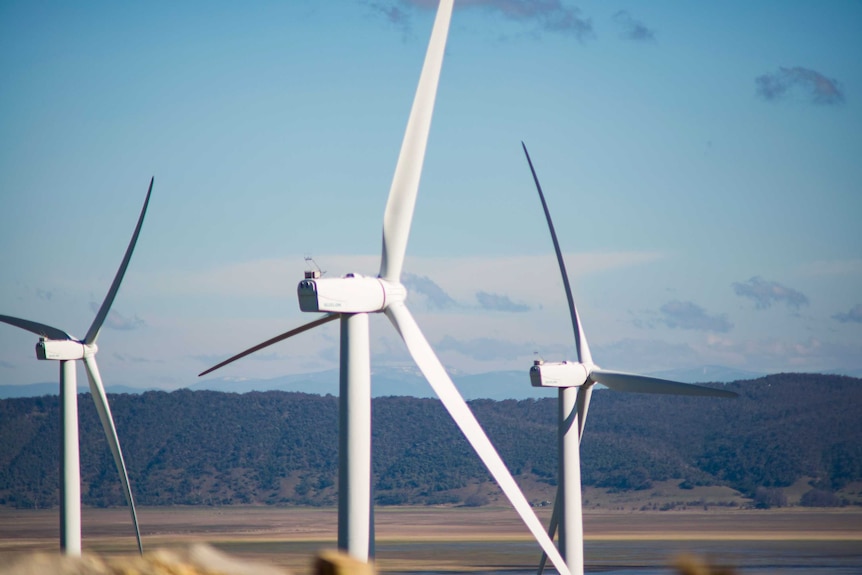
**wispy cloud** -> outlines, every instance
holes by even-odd
[[[50,301],[53,297],[54,293],[50,290],[36,289],[35,293],[38,298],[45,301]]]
[[[104,324],[104,327],[117,330],[126,331],[137,329],[146,325],[146,322],[137,316],[131,317],[124,316],[112,309],[108,314]],[[100,305],[95,302],[90,302],[91,309],[96,313],[98,313]]]
[[[461,0],[455,3],[455,9],[476,8],[499,14],[508,19],[536,25],[543,31],[570,35],[582,41],[593,35],[593,29],[591,20],[582,16],[581,11],[577,7],[564,5],[560,0]],[[386,17],[390,22],[406,30],[410,29],[409,9],[415,7],[425,9],[436,9],[438,2],[434,0],[401,0],[397,4],[392,2],[373,2],[368,4],[372,9]]]
[[[799,267],[800,272],[809,276],[848,276],[853,275],[862,276],[862,259],[833,260],[824,260],[805,263]]]
[[[476,293],[476,299],[478,300],[480,307],[486,310],[510,312],[524,312],[530,310],[530,306],[520,303],[513,302],[508,296],[480,291]]]
[[[409,23],[409,19],[408,15],[400,6],[376,2],[371,2],[369,5],[372,9],[384,15],[389,22],[396,25],[403,26]]]
[[[460,5],[481,7],[493,12],[499,12],[505,17],[513,20],[537,23],[544,31],[555,32],[573,35],[579,40],[584,40],[593,34],[592,23],[590,19],[584,18],[578,8],[563,5],[560,0],[463,0]]]
[[[403,279],[403,283],[410,291],[424,296],[429,308],[438,309],[450,309],[458,306],[457,302],[450,296],[437,284],[427,276],[422,276],[410,273],[405,273]]]
[[[687,344],[675,344],[660,340],[651,340],[626,338],[621,340],[593,347],[593,357],[601,365],[606,368],[637,372],[641,373],[665,369],[686,367],[697,365],[703,361],[697,351]]]
[[[822,341],[814,336],[804,340],[766,338],[762,340],[740,340],[720,339],[717,335],[711,344],[715,351],[723,352],[727,358],[736,357],[736,361],[726,361],[725,363],[756,370],[776,373],[784,371],[822,371],[840,369],[859,369],[859,348],[855,343]]]
[[[4,360],[0,360],[0,367],[2,367],[8,369],[14,369],[16,366],[13,364]]]
[[[736,295],[753,300],[757,309],[767,309],[774,303],[784,303],[789,307],[796,309],[809,304],[807,296],[796,290],[782,285],[774,281],[768,281],[756,276],[743,283],[736,282],[732,284]]]
[[[862,323],[862,304],[858,304],[845,313],[838,313],[832,316],[832,318],[842,323]]]
[[[482,338],[459,340],[450,336],[446,336],[434,346],[437,351],[455,351],[461,354],[479,361],[508,360],[517,357],[532,356],[534,345],[526,344],[491,338]]]
[[[780,67],[777,73],[758,76],[755,80],[757,95],[768,101],[777,101],[783,99],[789,92],[794,91],[802,92],[811,103],[823,105],[841,105],[844,101],[844,95],[840,85],[836,80],[828,78],[817,71],[797,66],[790,68]]]
[[[674,300],[663,305],[660,309],[662,316],[661,322],[672,328],[717,332],[722,333],[730,331],[734,326],[727,318],[725,314],[709,315],[705,309],[693,302]]]
[[[146,357],[135,355],[123,354],[114,352],[112,356],[120,362],[140,364],[164,364],[164,359]],[[212,365],[225,358],[221,358],[211,363]]]
[[[412,28],[409,13],[403,7],[391,3],[369,2],[368,4],[372,11],[380,14],[391,24],[401,30],[403,39],[406,40],[410,37]]]
[[[422,296],[429,309],[448,310],[459,308],[471,308],[471,304],[463,304],[458,302],[433,280],[426,276],[409,273],[404,273],[403,283],[410,292]],[[508,296],[479,290],[475,295],[480,309],[491,311],[514,312],[524,312],[532,309],[528,305],[514,301]]]
[[[655,42],[655,32],[641,21],[634,18],[626,10],[622,10],[613,15],[613,20],[621,29],[620,35],[626,39],[641,42]]]

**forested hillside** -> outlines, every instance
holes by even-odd
[[[783,374],[726,385],[741,396],[734,400],[629,394],[600,390],[594,394],[582,448],[583,484],[619,490],[648,489],[654,482],[672,479],[684,486],[726,485],[749,496],[791,485],[801,478],[813,478],[811,505],[840,503],[834,492],[862,478],[862,380],[838,376]],[[200,504],[336,504],[337,450],[337,397],[281,392],[235,394],[181,390],[109,397],[137,501],[141,505]],[[437,400],[402,397],[373,399],[373,466],[377,504],[482,503],[469,500],[470,487],[489,479],[483,467]],[[59,409],[57,396],[0,400],[0,504],[21,507],[46,507],[58,505]],[[556,471],[556,399],[516,401],[477,400],[469,404],[514,474],[522,479],[554,484]],[[100,506],[124,504],[116,474],[92,401],[85,395],[80,396],[82,484],[84,504]]]

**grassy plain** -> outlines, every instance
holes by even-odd
[[[855,507],[833,510],[785,509],[763,510],[724,509],[655,511],[587,510],[585,514],[587,565],[599,566],[634,564],[665,566],[671,557],[682,552],[698,552],[717,542],[721,549],[736,549],[764,542],[807,544],[822,548],[826,544],[862,549],[862,509]],[[391,572],[432,571],[534,570],[540,551],[513,510],[503,506],[475,508],[433,507],[386,507],[375,509],[378,570]],[[309,573],[313,557],[319,550],[336,547],[336,509],[284,507],[161,507],[138,509],[145,549],[182,546],[195,542],[206,542],[232,555],[288,568],[298,574]],[[0,565],[20,553],[58,549],[58,510],[19,510],[0,508]],[[85,551],[114,555],[135,553],[135,545],[127,509],[122,508],[102,509],[83,509],[83,541]],[[551,508],[539,508],[536,512],[546,525],[549,520]]]

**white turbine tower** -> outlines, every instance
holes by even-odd
[[[550,362],[536,361],[529,371],[532,386],[558,388],[559,455],[558,488],[548,536],[553,537],[559,524],[558,548],[573,575],[582,575],[584,571],[580,457],[579,445],[588,411],[593,386],[598,383],[616,391],[697,396],[737,397],[733,392],[627,373],[600,369],[593,361],[574,301],[564,261],[547,204],[526,146],[522,141],[523,147],[545,214],[563,281],[573,328],[577,358],[576,362]],[[543,554],[538,571],[540,575],[544,569],[546,558]]]
[[[370,364],[368,314],[384,312],[404,341],[412,357],[446,408],[560,573],[569,575],[568,569],[508,470],[431,348],[405,304],[407,292],[401,281],[402,268],[421,172],[453,4],[452,0],[441,0],[398,160],[384,215],[381,265],[377,278],[351,274],[341,278],[320,278],[318,273],[308,272],[297,288],[300,310],[308,312],[329,312],[325,316],[251,348],[202,373],[203,375],[250,353],[337,318],[341,325],[339,414],[339,489],[338,546],[359,560],[368,561],[371,517]]]
[[[37,359],[60,361],[61,435],[60,532],[60,545],[65,555],[81,555],[81,488],[79,450],[76,361],[83,360],[87,371],[90,390],[120,477],[124,494],[130,510],[139,552],[143,553],[140,532],[133,498],[123,457],[110,409],[95,357],[98,350],[96,343],[99,333],[117,293],[130,260],[142,226],[153,186],[152,179],[135,229],[122,261],[111,286],[92,324],[83,340],[79,340],[60,329],[40,323],[0,314],[0,321],[40,335],[36,348]]]

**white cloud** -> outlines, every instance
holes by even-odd
[[[502,293],[518,300],[532,299],[536,293],[536,283],[531,278],[558,281],[560,273],[554,255],[536,256],[439,258],[406,257],[404,281],[408,283],[417,278],[423,278],[431,282],[448,297],[461,301],[471,300],[478,291]],[[296,286],[302,278],[306,267],[303,257],[298,256],[235,262],[203,269],[180,269],[168,270],[149,277],[145,287],[139,283],[135,289],[140,293],[174,295],[202,295],[268,297],[295,296]],[[565,253],[566,264],[572,277],[582,278],[607,271],[644,265],[663,259],[665,255],[657,252]],[[381,259],[376,255],[324,255],[314,257],[329,277],[338,277],[349,272],[372,276],[377,276]]]

